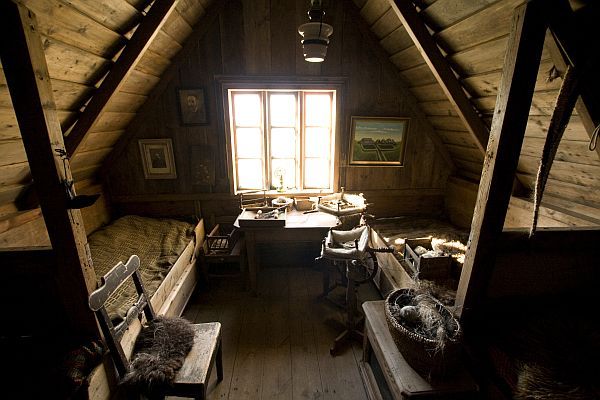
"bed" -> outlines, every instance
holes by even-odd
[[[167,315],[181,315],[195,287],[198,277],[195,266],[196,258],[203,244],[204,236],[204,228],[202,220],[196,225],[187,222],[163,218],[150,218],[130,215],[122,217],[90,235],[88,241],[96,274],[99,279],[120,261],[125,262],[133,254],[140,256],[142,278],[156,313]],[[111,368],[107,369],[100,365],[90,375],[88,392],[90,399],[110,399],[110,383],[113,379]],[[107,310],[112,319],[117,321],[125,316],[127,311],[134,301],[134,287],[125,285],[109,299]],[[126,354],[131,354],[133,345],[140,328],[138,324],[129,329],[123,337],[122,344]]]
[[[410,239],[432,237],[432,242],[438,248],[452,255],[453,259],[453,267],[452,278],[447,282],[440,282],[455,287],[464,258],[469,231],[459,228],[444,220],[437,218],[410,216],[401,217],[380,218],[370,222],[371,230],[371,240],[375,247],[392,247],[397,251],[392,254],[377,254],[381,272],[376,276],[375,281],[382,295],[385,296],[394,289],[412,286],[415,272],[408,263],[404,262],[405,240]]]

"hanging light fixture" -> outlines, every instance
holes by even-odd
[[[298,31],[303,38],[301,42],[303,46],[303,52],[305,60],[309,62],[323,62],[325,58],[329,42],[329,38],[333,32],[333,28],[330,24],[323,23],[323,17],[325,13],[322,7],[322,0],[311,0],[311,6],[308,12],[310,22],[300,25]]]

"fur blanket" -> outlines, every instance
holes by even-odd
[[[136,341],[134,352],[129,371],[123,379],[122,384],[146,394],[149,398],[161,398],[181,367],[194,342],[194,331],[190,322],[180,317],[174,317],[158,316],[147,325],[143,327]]]

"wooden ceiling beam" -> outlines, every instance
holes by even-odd
[[[181,66],[200,40],[208,31],[213,23],[218,20],[222,11],[230,0],[220,0],[212,2],[206,13],[195,25],[192,32],[185,42],[182,49],[174,56],[170,65],[161,76],[160,80],[152,90],[148,96],[146,101],[137,112],[136,115],[126,128],[126,132],[122,135],[115,144],[111,153],[107,156],[103,162],[98,175],[103,176],[107,174],[114,163],[122,154],[126,149],[132,138],[129,132],[136,131],[146,120],[146,116],[148,112],[161,98],[168,85],[174,77],[176,77]]]
[[[485,157],[483,171],[473,218],[469,242],[457,292],[456,303],[459,307],[462,320],[469,322],[474,314],[475,307],[485,296],[487,286],[493,270],[496,249],[495,245],[502,232],[511,195],[513,182],[524,138],[544,42],[547,20],[544,10],[546,6],[542,0],[533,0],[517,8],[514,15],[490,134],[489,150]]]
[[[574,14],[571,10],[569,4],[565,1],[556,3],[560,8],[558,14],[562,16],[560,20],[551,25],[551,29],[546,33],[546,46],[550,54],[555,67],[562,76],[564,75],[567,65],[571,65],[577,71],[585,67],[585,64],[591,61],[581,59],[586,55],[589,57],[594,57],[592,49],[581,49],[579,41],[570,34],[575,29],[561,26],[566,21],[574,21]],[[582,80],[589,79],[598,79],[591,71],[596,69],[588,66],[587,71],[583,71],[584,75],[580,77],[582,83],[579,88],[581,92],[575,107],[579,115],[589,137],[592,139],[594,129],[600,122],[600,116],[598,110],[593,109],[595,104],[592,99],[597,95],[594,92],[594,85],[587,84]],[[595,150],[600,158],[600,146],[596,146]],[[598,13],[598,7],[595,5],[596,9],[592,12]]]
[[[393,10],[400,20],[433,74],[472,136],[481,154],[485,154],[489,135],[489,128],[481,118],[467,97],[462,86],[425,25],[419,16],[411,1],[399,0],[388,0]]]
[[[35,15],[25,7],[9,1],[2,1],[0,5],[0,57],[26,152],[53,250],[57,257],[56,274],[58,285],[64,289],[59,294],[66,309],[73,333],[97,337],[99,333],[95,318],[88,306],[88,295],[96,288],[96,278],[80,210],[67,208],[69,197],[65,183],[73,181],[65,150],[63,136],[55,104],[42,41],[38,30]]]
[[[129,75],[134,69],[153,39],[180,0],[156,0],[136,30],[119,57],[110,70],[108,74],[92,97],[65,140],[68,154],[72,157],[75,153],[91,127],[95,124],[111,99],[119,90]]]

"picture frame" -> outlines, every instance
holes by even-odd
[[[375,117],[351,116],[349,165],[378,166],[404,166],[404,160],[407,137],[409,126],[409,118],[401,117]]]
[[[181,124],[186,126],[193,125],[204,125],[208,124],[208,116],[206,102],[205,93],[203,88],[177,88],[177,99]]]
[[[164,138],[162,139],[142,139],[138,140],[143,166],[145,179],[174,179],[177,177],[176,173],[172,142],[172,139],[168,138]]]

